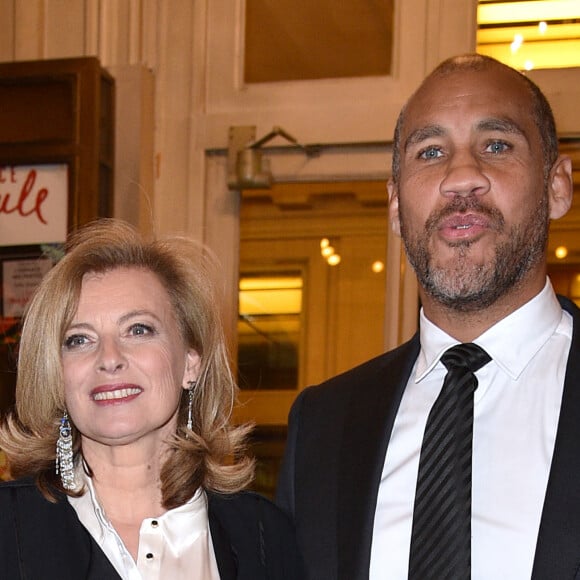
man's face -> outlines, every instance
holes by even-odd
[[[469,311],[489,306],[521,281],[544,279],[544,258],[550,215],[540,136],[531,113],[531,98],[523,81],[499,68],[483,71],[463,71],[432,77],[413,98],[407,108],[401,134],[401,170],[398,184],[389,186],[391,198],[391,221],[400,231],[410,261],[426,294],[439,303],[459,311]]]

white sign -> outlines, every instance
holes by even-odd
[[[32,245],[65,241],[67,233],[68,199],[68,164],[57,165],[9,166],[0,166],[0,246],[9,246]]]
[[[37,259],[7,260],[2,262],[3,268],[3,317],[21,317],[27,304],[36,288],[40,283],[43,277],[51,268],[53,264],[51,260],[46,258],[41,258]]]

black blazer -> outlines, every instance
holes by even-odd
[[[75,511],[63,495],[57,503],[50,503],[43,497],[30,479],[24,479],[0,484],[0,579],[12,580],[120,580],[119,575],[93,538],[79,521]],[[208,508],[211,534],[221,580],[300,580],[304,578],[300,556],[297,551],[293,527],[287,516],[266,499],[249,491],[229,496],[209,494]]]
[[[306,562],[307,578],[314,580],[368,580],[374,517],[380,479],[387,446],[401,398],[420,349],[419,338],[416,334],[411,340],[400,347],[315,387],[304,390],[297,399],[290,413],[288,440],[277,492],[277,502],[294,518],[299,546]],[[572,343],[568,361],[555,447],[537,542],[532,579],[537,580],[559,580],[580,578],[580,310],[568,300],[561,298],[561,304],[574,318]]]

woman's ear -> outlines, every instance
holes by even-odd
[[[573,196],[573,188],[572,165],[571,159],[567,156],[561,154],[551,168],[548,185],[549,209],[551,219],[558,219],[565,215],[571,207]]]
[[[197,381],[200,372],[201,362],[201,358],[199,354],[194,349],[190,349],[186,355],[186,361],[184,373],[184,378],[182,386],[185,390],[189,388],[189,383]]]
[[[399,210],[399,202],[398,189],[392,178],[390,178],[387,183],[387,187],[389,203],[389,209],[388,207],[390,225],[393,232],[400,237],[401,233],[400,231]]]

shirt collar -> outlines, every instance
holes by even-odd
[[[171,509],[161,516],[157,518],[144,519],[142,526],[150,525],[153,520],[156,520],[169,547],[175,554],[179,554],[186,548],[192,544],[195,539],[203,533],[209,531],[209,525],[206,493],[199,487],[193,497],[187,502],[181,506]]]
[[[183,505],[169,510],[159,517],[147,518],[142,522],[141,529],[145,526],[149,527],[154,520],[158,523],[167,544],[172,551],[177,554],[182,550],[186,548],[201,534],[209,530],[207,500],[207,495],[199,487],[193,497]],[[102,541],[107,533],[111,532],[117,535],[100,504],[91,478],[87,475],[80,465],[75,472],[76,480],[83,483],[88,492],[77,498],[69,497],[69,501],[74,504],[77,511],[81,510],[92,523],[91,527],[100,535],[94,539]]]
[[[531,300],[487,330],[473,341],[487,351],[495,363],[512,378],[516,379],[534,356],[554,333],[561,321],[563,312],[548,278],[543,290]],[[428,320],[421,308],[420,317],[420,334],[421,350],[416,364],[415,381],[419,382],[433,370],[443,353],[450,347],[459,342]]]

